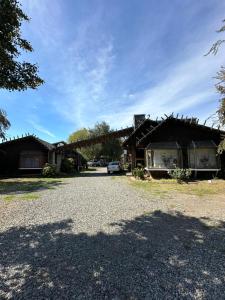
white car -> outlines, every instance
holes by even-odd
[[[93,167],[93,161],[88,161],[87,164],[89,167]]]
[[[107,171],[109,175],[109,173],[117,172],[121,171],[120,163],[116,161],[112,162],[110,162],[107,167]]]

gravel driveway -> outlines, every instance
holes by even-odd
[[[40,199],[29,201],[15,201],[5,206],[0,201],[1,208],[0,217],[0,299],[160,299],[225,299],[225,223],[220,219],[214,220],[183,214],[177,209],[170,210],[169,204],[171,199],[166,200],[158,198],[151,199],[146,195],[128,185],[125,180],[121,180],[117,177],[106,175],[105,170],[100,169],[80,177],[64,179],[63,184],[52,190],[43,190],[39,192]]]

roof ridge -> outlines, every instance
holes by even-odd
[[[163,117],[162,119],[158,125],[157,125],[151,130],[143,137],[136,143],[139,144],[146,138],[150,135],[161,126],[161,125],[169,120],[174,120],[182,122],[187,124],[192,125],[203,128],[210,130],[218,131],[222,133],[225,133],[225,131],[218,129],[220,128],[215,128],[207,126],[203,124],[200,124],[198,123],[199,119],[193,117],[189,118],[186,117],[185,119],[183,118],[178,118],[173,116],[173,114],[169,115],[170,116],[164,115],[166,116],[165,120]]]
[[[10,137],[10,139],[5,141],[1,143],[0,142],[0,146],[10,143],[16,142],[16,141],[24,139],[32,138],[39,142],[40,143],[46,148],[49,150],[51,150],[55,148],[56,147],[52,144],[48,142],[41,139],[33,134],[31,134],[29,135],[23,136],[12,139]]]

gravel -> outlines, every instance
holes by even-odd
[[[0,299],[161,299],[225,299],[225,224],[220,215],[215,224],[207,217],[188,215],[170,208],[171,199],[150,198],[145,194],[129,186],[123,178],[106,175],[105,170],[100,169],[80,177],[64,179],[62,184],[53,189],[38,191],[40,199],[29,201],[13,201],[8,204],[0,203]],[[209,222],[215,226],[208,226]]]

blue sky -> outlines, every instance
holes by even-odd
[[[218,95],[215,90],[213,77],[224,62],[223,50],[216,56],[204,56],[214,41],[220,38],[216,32],[224,18],[225,2],[220,0],[94,0],[22,0],[23,9],[31,18],[31,22],[23,25],[23,34],[32,44],[35,51],[31,54],[23,54],[23,58],[38,63],[41,77],[45,79],[45,84],[36,90],[28,90],[24,92],[16,92],[0,91],[0,107],[6,110],[12,126],[6,135],[10,137],[29,132],[51,142],[67,139],[70,133],[82,127],[92,127],[96,122],[107,121],[114,129],[132,125],[133,114],[142,113],[150,114],[153,118],[172,112],[198,117],[202,121],[215,111],[218,105]]]

